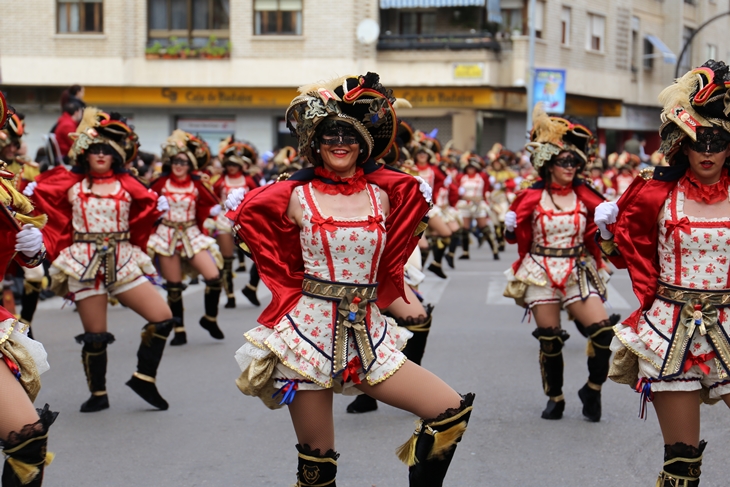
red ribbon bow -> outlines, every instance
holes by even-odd
[[[313,231],[318,232],[320,227],[324,229],[325,231],[330,232],[335,232],[337,228],[332,217],[329,217],[325,219],[320,216],[313,216],[311,220],[313,224]]]
[[[384,229],[382,225],[383,219],[382,215],[378,215],[377,217],[370,215],[368,217],[368,223],[367,230],[372,231],[376,230],[376,228],[380,227],[380,229],[384,231]]]
[[[666,229],[665,238],[668,238],[676,229],[687,234],[691,234],[691,227],[689,219],[686,216],[678,221],[670,221],[672,220],[665,221],[664,225]]]
[[[353,384],[361,384],[361,381],[359,377],[358,371],[361,367],[361,362],[359,357],[355,357],[348,363],[346,368],[343,370],[343,374],[342,376],[345,383],[349,380],[351,380]]]
[[[696,356],[690,353],[684,363],[683,372],[685,373],[689,371],[696,364],[704,374],[709,374],[711,370],[709,366],[705,363],[716,357],[715,351],[709,353]]]

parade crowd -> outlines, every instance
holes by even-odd
[[[332,393],[355,396],[346,412],[365,413],[378,409],[378,400],[412,413],[421,419],[396,455],[408,466],[410,486],[441,486],[476,403],[474,393],[457,391],[420,365],[432,324],[433,306],[424,302],[418,286],[426,279],[443,279],[486,242],[495,261],[510,243],[517,245],[518,259],[506,268],[505,292],[535,323],[536,354],[547,403],[540,417],[559,421],[564,411],[562,347],[570,335],[560,322],[563,309],[587,342],[587,381],[578,394],[586,421],[600,422],[602,386],[608,378],[636,389],[643,411],[653,403],[664,439],[664,460],[657,487],[697,487],[705,444],[700,438],[700,403],[730,402],[730,327],[726,315],[730,300],[729,240],[730,74],[726,64],[710,60],[662,91],[661,149],[647,156],[638,141],[628,141],[623,152],[600,157],[593,130],[571,116],[547,114],[538,104],[528,145],[515,153],[496,143],[486,154],[458,150],[435,133],[418,130],[407,121],[407,101],[395,99],[374,73],[304,86],[286,111],[287,124],[299,145],[263,151],[231,135],[213,149],[198,135],[175,129],[157,151],[141,152],[134,128],[121,115],[84,105],[82,87],[72,86],[61,99],[62,113],[46,147],[30,158],[24,142],[24,117],[0,98],[0,200],[2,204],[2,253],[7,282],[23,279],[14,311],[11,298],[0,311],[0,441],[5,457],[2,486],[39,486],[53,455],[47,451],[49,430],[58,413],[32,406],[48,363],[44,347],[33,339],[32,321],[39,299],[55,294],[74,304],[84,331],[76,336],[90,394],[79,410],[91,414],[111,407],[106,389],[107,349],[116,339],[107,327],[107,306],[120,303],[142,317],[136,369],[126,386],[159,411],[171,407],[158,390],[156,377],[165,347],[187,345],[183,291],[192,279],[204,281],[204,313],[197,322],[214,341],[226,338],[217,323],[222,293],[225,308],[236,308],[238,296],[259,307],[258,285],[263,282],[273,295],[235,357],[242,371],[235,385],[273,410],[287,406],[297,438],[297,486],[334,486],[337,469]],[[614,268],[627,268],[641,307],[628,317],[606,314],[607,285]],[[248,271],[248,284],[236,294],[233,276]]]

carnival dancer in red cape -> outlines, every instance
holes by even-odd
[[[50,217],[44,231],[51,267],[52,287],[55,292],[75,302],[85,332],[75,338],[82,345],[82,359],[91,397],[81,405],[81,412],[95,412],[109,407],[106,385],[107,345],[114,341],[114,335],[108,332],[106,315],[108,296],[112,296],[147,320],[138,352],[137,370],[126,384],[157,409],[168,409],[168,404],[157,391],[155,378],[167,338],[173,326],[172,313],[150,281],[157,273],[144,250],[155,223],[162,214],[158,207],[158,196],[123,169],[124,163],[134,159],[137,149],[137,136],[118,114],[108,114],[94,108],[86,108],[69,156],[75,165],[71,171],[60,169],[39,180],[31,193],[37,209]]]
[[[664,467],[656,483],[657,487],[698,486],[705,441],[700,441],[700,402],[714,404],[721,400],[730,407],[730,319],[730,202],[728,197],[730,153],[730,75],[727,64],[711,60],[687,73],[658,96],[662,104],[661,149],[670,166],[643,171],[617,202],[600,204],[596,211],[596,222],[600,228],[601,246],[616,267],[628,269],[640,307],[625,321],[615,327],[616,336],[611,346],[616,353],[611,371],[611,379],[629,385],[641,394],[641,414],[652,399],[664,440]]]
[[[0,448],[5,456],[1,482],[3,487],[40,487],[43,481],[44,469],[53,459],[53,453],[47,452],[48,432],[58,413],[50,411],[47,403],[43,409],[35,409],[33,403],[41,387],[40,375],[49,369],[46,353],[42,344],[28,337],[28,326],[18,320],[6,308],[0,307],[0,400]],[[26,197],[16,191],[14,184],[14,173],[7,170],[4,160],[0,172],[0,263],[0,267],[5,270],[13,260],[24,268],[33,268],[40,265],[46,254],[41,230],[46,220],[44,215],[32,216],[33,206]],[[4,127],[13,110],[8,108],[4,96],[0,92],[0,130]]]
[[[570,336],[560,325],[560,312],[563,307],[574,317],[581,333],[588,338],[588,380],[578,394],[583,404],[583,416],[594,423],[601,419],[601,387],[607,378],[610,355],[609,345],[613,336],[612,327],[603,305],[606,295],[607,270],[594,239],[596,227],[593,221],[594,208],[605,199],[579,177],[586,163],[585,149],[593,133],[583,126],[565,118],[548,116],[539,104],[534,111],[534,124],[527,150],[531,152],[531,161],[541,179],[518,194],[505,218],[506,241],[518,244],[519,258],[506,273],[509,281],[505,294],[530,310],[538,326],[532,334],[540,343],[539,358],[544,390],[549,399],[541,418],[553,420],[562,418],[565,406],[563,391],[563,344]]]
[[[234,189],[243,189],[244,193],[259,186],[257,182],[248,172],[249,168],[257,163],[257,152],[252,145],[236,141],[232,139],[226,140],[218,154],[225,173],[215,182],[213,189],[216,195],[224,202]],[[227,295],[227,300],[226,308],[235,308],[236,304],[233,286],[233,265],[235,245],[233,232],[230,220],[222,213],[215,218],[216,232],[216,239],[220,248],[223,259],[223,282]],[[258,270],[254,263],[250,272],[250,282],[241,292],[253,304],[259,307],[260,303],[256,294],[259,281]],[[239,259],[243,265],[245,257]]]
[[[492,190],[488,179],[483,172],[482,160],[477,154],[465,153],[462,157],[463,173],[459,175],[454,183],[457,187],[458,199],[456,203],[456,208],[460,213],[462,220],[462,244],[463,252],[459,259],[466,260],[470,258],[469,251],[469,234],[474,220],[480,233],[479,244],[486,240],[489,244],[493,252],[493,260],[499,260],[499,249],[492,229],[489,223],[489,206],[487,200],[488,193]]]
[[[440,486],[471,413],[473,394],[460,396],[436,376],[409,361],[399,351],[410,334],[382,316],[379,307],[386,307],[403,294],[403,267],[417,243],[429,205],[414,178],[373,162],[387,152],[395,137],[396,124],[392,93],[381,85],[375,73],[359,77],[346,77],[330,83],[302,87],[286,113],[289,126],[299,139],[300,153],[316,167],[297,172],[288,180],[251,191],[229,215],[274,298],[259,319],[261,325],[246,333],[248,343],[236,353],[243,372],[236,383],[244,393],[257,396],[273,408],[287,404],[299,440],[298,485],[312,485],[311,472],[319,472],[318,485],[335,485],[336,463],[332,409],[333,391],[354,394],[362,392],[428,419],[420,420],[417,431],[399,451],[400,458],[410,466],[410,486]],[[231,208],[239,201],[229,198]]]
[[[174,346],[187,343],[186,333],[184,325],[183,287],[184,263],[202,275],[206,282],[204,302],[205,313],[198,323],[216,339],[223,339],[224,335],[217,323],[218,308],[222,285],[220,270],[224,265],[216,240],[204,234],[203,227],[206,218],[216,218],[222,210],[221,202],[206,183],[194,172],[200,167],[206,166],[210,158],[210,153],[206,142],[177,128],[162,146],[163,158],[163,175],[153,183],[152,190],[164,198],[166,206],[161,222],[150,237],[147,248],[148,252],[158,260],[161,273],[166,282],[169,305],[177,322],[174,329],[175,335],[169,344]]]

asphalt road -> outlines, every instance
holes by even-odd
[[[43,376],[43,388],[35,404],[49,403],[60,414],[51,431],[49,448],[57,458],[46,470],[45,485],[62,487],[139,486],[288,486],[294,484],[297,464],[294,433],[286,410],[269,411],[259,400],[242,395],[233,383],[240,372],[233,356],[244,340],[242,334],[254,325],[260,309],[250,306],[239,293],[238,309],[221,309],[219,321],[227,339],[216,342],[196,323],[203,311],[203,285],[189,287],[185,295],[189,344],[166,349],[158,375],[158,388],[171,405],[168,411],[155,411],[123,384],[134,370],[142,318],[118,306],[109,310],[109,329],[118,339],[109,349],[108,389],[112,408],[98,413],[82,414],[77,410],[88,394],[80,360],[80,347],[72,338],[82,330],[77,314],[57,298],[42,303],[34,321],[34,332],[47,348],[52,369]],[[476,401],[469,428],[456,453],[445,486],[524,486],[653,486],[662,464],[663,443],[652,407],[647,421],[638,419],[639,396],[628,387],[609,382],[603,389],[603,420],[597,424],[583,421],[577,391],[586,381],[585,342],[571,323],[564,324],[573,337],[565,346],[565,394],[568,400],[564,418],[558,422],[539,419],[545,401],[539,375],[537,342],[530,334],[535,324],[521,322],[524,311],[500,296],[505,283],[502,272],[517,255],[512,248],[496,263],[486,249],[474,250],[471,261],[459,261],[445,281],[431,275],[422,287],[428,301],[436,303],[434,322],[423,364],[461,392],[475,391]],[[415,416],[382,404],[377,412],[350,416],[344,410],[351,397],[335,397],[336,449],[341,453],[337,483],[339,487],[406,486],[408,469],[398,461],[393,451],[411,435]],[[724,404],[702,408],[703,437],[709,442],[703,466],[702,486],[728,485],[724,466],[729,460],[730,416]],[[627,315],[636,303],[626,273],[617,273],[612,282],[610,301],[614,311]],[[236,278],[239,290],[247,275]],[[267,303],[270,295],[262,289],[262,300]]]

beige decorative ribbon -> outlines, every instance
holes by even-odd
[[[130,232],[126,232],[90,233],[74,233],[74,242],[79,243],[91,243],[95,244],[95,250],[89,263],[80,279],[81,283],[95,280],[101,266],[104,265],[104,280],[106,287],[116,282],[116,250],[118,242],[130,240]]]
[[[578,258],[576,261],[577,281],[582,299],[586,299],[590,294],[589,280],[593,285],[603,299],[605,299],[607,295],[607,290],[605,285],[594,265],[583,258]]]
[[[687,350],[691,343],[695,332],[699,331],[700,335],[707,336],[716,354],[717,359],[726,371],[730,371],[730,344],[718,321],[719,315],[718,309],[712,301],[718,301],[725,302],[730,290],[723,290],[719,292],[697,292],[669,287],[661,282],[657,289],[657,296],[665,300],[678,304],[676,297],[681,296],[687,298],[680,312],[680,316],[662,368],[660,377],[669,377],[681,373]]]
[[[302,286],[304,294],[331,301],[339,301],[334,332],[334,351],[332,375],[336,375],[347,367],[347,359],[350,334],[354,337],[356,346],[362,362],[363,370],[368,370],[375,361],[375,352],[372,346],[365,320],[369,304],[377,298],[377,284],[367,285],[344,284],[305,278]]]
[[[182,222],[178,222],[162,219],[161,224],[172,229],[173,230],[173,234],[168,251],[170,254],[174,254],[178,243],[181,242],[185,251],[188,256],[193,256],[195,253],[189,238],[186,232],[187,229],[197,225],[196,221],[192,220]]]

